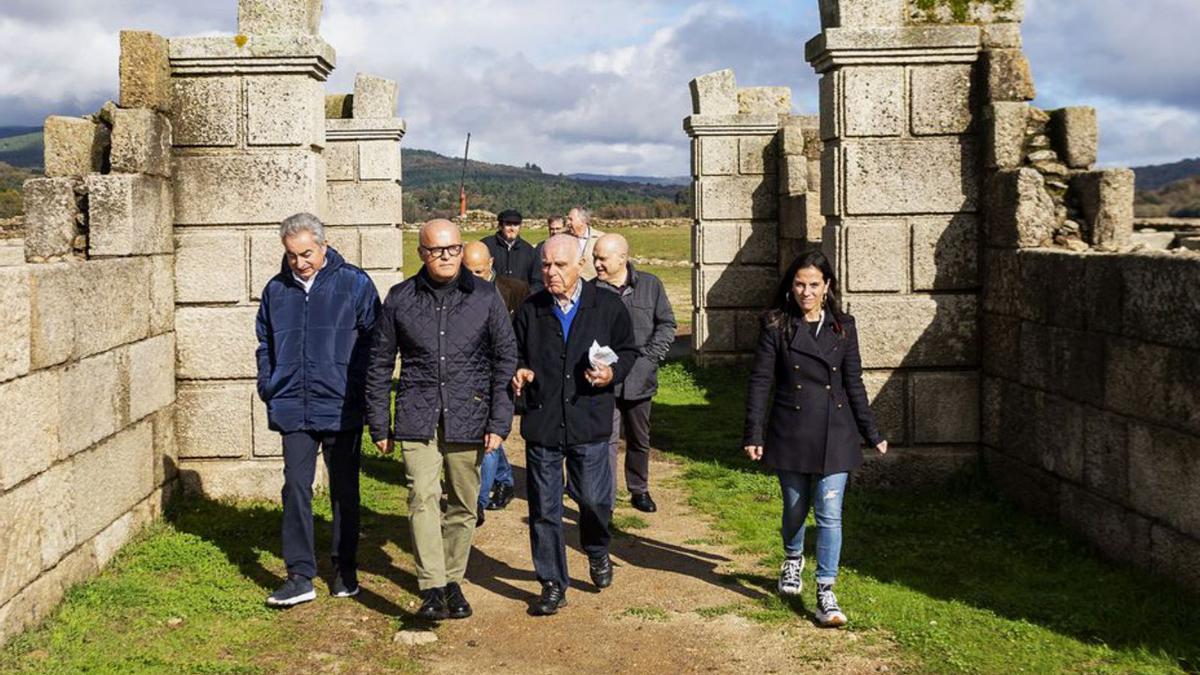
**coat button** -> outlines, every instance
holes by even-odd
[[[565,428],[565,424],[564,422],[560,422],[560,428]]]
[[[795,388],[798,390],[802,389],[802,385],[801,384],[797,384]]]
[[[839,409],[843,407],[844,406],[840,403],[838,403],[837,406]]]
[[[831,390],[831,385],[828,384],[824,386],[826,390]]]
[[[793,407],[797,411],[801,410],[801,406],[797,405]]]
[[[567,374],[569,375],[566,375],[566,379],[571,379],[571,375]]]
[[[799,370],[800,368],[801,367],[797,364],[798,365],[794,365],[793,368],[795,370]]]
[[[833,372],[837,372],[838,369],[835,365],[832,369]]]

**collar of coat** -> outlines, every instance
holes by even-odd
[[[627,275],[625,287],[631,289],[637,285],[638,281],[638,273],[635,269],[631,261],[627,263]],[[598,287],[604,288],[619,293],[620,289],[614,285],[602,280],[596,279],[595,282]]]
[[[347,262],[333,246],[326,246],[325,263],[319,271],[324,274],[317,274],[309,291],[311,294],[324,280],[328,278]],[[302,288],[299,282],[293,278],[293,273],[287,261],[287,255],[285,251],[281,263],[281,274],[286,283],[290,283],[298,288]]]
[[[557,302],[557,298],[547,289],[543,290],[529,299],[533,302],[538,316],[550,315]],[[581,279],[577,282],[581,285],[580,295],[576,304],[578,308],[594,307],[597,289],[594,283]]]
[[[503,246],[510,251],[524,247],[529,249],[533,247],[519,235],[511,242],[509,242],[498,233],[493,236],[497,245]]]
[[[475,276],[464,267],[460,269],[456,284],[458,290],[464,293],[471,293],[475,288]],[[416,276],[416,284],[418,289],[432,293],[434,289],[434,284],[429,276],[425,267],[421,267]]]
[[[836,348],[836,335],[834,331],[834,320],[831,312],[826,312],[818,335],[815,339],[808,330],[808,322],[802,317],[794,320],[796,324],[789,346],[796,351],[810,355],[828,363],[832,357],[831,350]]]

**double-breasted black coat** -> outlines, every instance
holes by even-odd
[[[773,326],[764,319],[750,377],[743,445],[764,447],[762,464],[776,470],[826,475],[854,470],[863,462],[861,446],[863,438],[874,446],[883,440],[877,428],[862,379],[862,367],[854,318],[848,315],[839,316],[837,331],[832,315],[827,313],[816,340],[802,321],[796,325],[789,340],[781,326]]]

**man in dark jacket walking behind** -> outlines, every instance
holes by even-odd
[[[312,214],[300,213],[281,222],[280,235],[286,252],[281,271],[263,288],[257,321],[257,394],[267,404],[269,428],[282,434],[284,466],[282,546],[288,577],[284,584],[267,598],[267,604],[283,608],[316,598],[312,580],[316,576],[312,508],[312,492],[318,449],[322,448],[329,476],[333,526],[332,547],[335,573],[329,591],[335,598],[357,595],[356,556],[359,533],[359,474],[362,428],[364,420],[364,390],[370,334],[381,306],[372,279],[326,244],[324,225]]]
[[[514,210],[504,210],[498,216],[498,224],[496,233],[481,240],[488,248],[494,260],[496,274],[503,277],[514,277],[532,286],[540,275],[540,263],[535,257],[534,247],[519,236],[523,220],[521,213]]]
[[[623,236],[616,234],[605,234],[597,240],[594,250],[594,265],[597,272],[597,287],[617,293],[630,313],[636,342],[640,352],[627,378],[615,388],[616,405],[614,409],[610,456],[613,467],[615,485],[619,440],[623,429],[626,440],[625,476],[633,507],[644,512],[656,512],[656,505],[649,493],[648,481],[650,450],[650,423],[651,401],[657,390],[657,366],[666,356],[675,337],[676,323],[668,297],[660,280],[652,274],[637,271],[629,260],[629,246]]]
[[[516,365],[516,348],[508,312],[494,286],[462,269],[463,245],[458,227],[448,220],[431,220],[420,228],[418,251],[425,265],[416,275],[390,289],[373,336],[367,381],[368,415],[371,438],[384,454],[392,451],[394,441],[401,441],[409,497],[408,507],[421,603],[417,614],[424,619],[466,618],[472,611],[461,589],[474,533],[482,456],[498,448],[511,429],[513,407],[507,389]],[[397,353],[402,363],[393,423],[390,396]],[[441,506],[443,467],[445,471],[447,506],[443,515]]]
[[[513,321],[519,349],[519,367],[513,378],[514,391],[525,394],[527,410],[522,419],[521,432],[526,442],[527,483],[532,554],[537,578],[542,585],[541,595],[531,610],[538,615],[554,614],[565,603],[568,577],[563,526],[563,459],[578,506],[582,547],[588,555],[591,580],[600,589],[612,583],[613,569],[608,553],[614,493],[608,444],[612,429],[613,387],[623,382],[638,356],[629,315],[618,297],[580,279],[582,263],[576,238],[557,234],[543,246],[542,273],[546,289],[534,295],[519,308]],[[612,366],[590,360],[589,349],[594,342],[611,349],[619,359]]]

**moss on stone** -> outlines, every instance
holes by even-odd
[[[946,22],[963,23],[971,21],[972,9],[982,6],[990,6],[996,12],[1003,12],[1011,10],[1014,4],[1014,0],[912,0],[913,16],[915,21],[926,23],[939,23]]]

